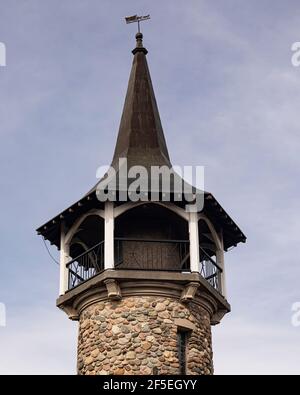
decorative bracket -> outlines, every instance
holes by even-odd
[[[112,300],[119,300],[122,298],[121,291],[121,290],[117,281],[113,279],[108,279],[104,281],[104,282],[106,286],[108,294],[108,298]]]
[[[199,286],[199,283],[195,282],[189,282],[185,287],[182,292],[180,300],[183,303],[188,303],[193,300],[196,294],[197,290]]]
[[[69,319],[73,321],[78,321],[79,319],[78,313],[76,309],[73,307],[69,305],[66,306],[61,307],[61,309],[67,314]]]

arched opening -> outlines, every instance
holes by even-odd
[[[216,289],[219,291],[221,290],[221,277],[222,269],[218,266],[217,261],[217,253],[218,247],[215,239],[206,221],[201,218],[198,223],[199,243],[199,259],[200,257],[199,270],[200,274]]]
[[[76,231],[72,238],[70,242],[70,257],[74,258],[93,247],[104,240],[104,220],[100,216],[96,215],[90,215],[82,222]]]
[[[72,259],[68,264],[69,276],[69,288],[71,288],[90,278],[104,269],[104,220],[100,217],[96,215],[90,215],[79,226],[69,243],[69,254]]]
[[[140,206],[128,210],[117,218],[115,224],[115,267],[121,269],[158,270],[178,271],[189,270],[190,265],[189,260],[189,243],[188,222],[167,208],[151,203],[147,203]]]

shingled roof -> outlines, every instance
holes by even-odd
[[[126,157],[128,161],[128,166],[141,165],[146,167],[154,165],[164,165],[171,166],[169,155],[162,127],[159,113],[146,58],[147,50],[143,47],[142,38],[142,33],[136,34],[137,46],[133,51],[134,57],[126,96],[116,145],[112,163],[112,166],[116,166],[117,162],[120,157]]]

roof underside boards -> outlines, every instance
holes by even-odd
[[[68,228],[73,224],[77,218],[91,210],[96,208],[103,209],[103,202],[100,202],[97,198],[95,190],[71,206],[37,229],[38,234],[42,235],[46,240],[60,248],[60,240],[61,224],[63,220],[68,230]],[[202,211],[212,222],[217,231],[223,230],[224,248],[226,250],[231,247],[236,245],[240,242],[246,242],[246,237],[240,229],[210,193],[205,192],[204,207]],[[185,201],[179,202],[175,201],[174,203],[184,208],[186,204],[190,204],[190,202]],[[173,200],[171,194],[171,200]]]

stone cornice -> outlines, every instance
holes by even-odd
[[[67,313],[70,319],[78,320],[82,311],[88,306],[100,301],[115,300],[125,297],[138,296],[155,296],[173,298],[185,304],[189,303],[193,303],[202,307],[208,312],[211,318],[211,323],[215,324],[219,323],[223,316],[230,311],[230,305],[206,280],[197,273],[186,273],[155,271],[125,270],[106,270],[63,295],[57,299],[57,306]]]

